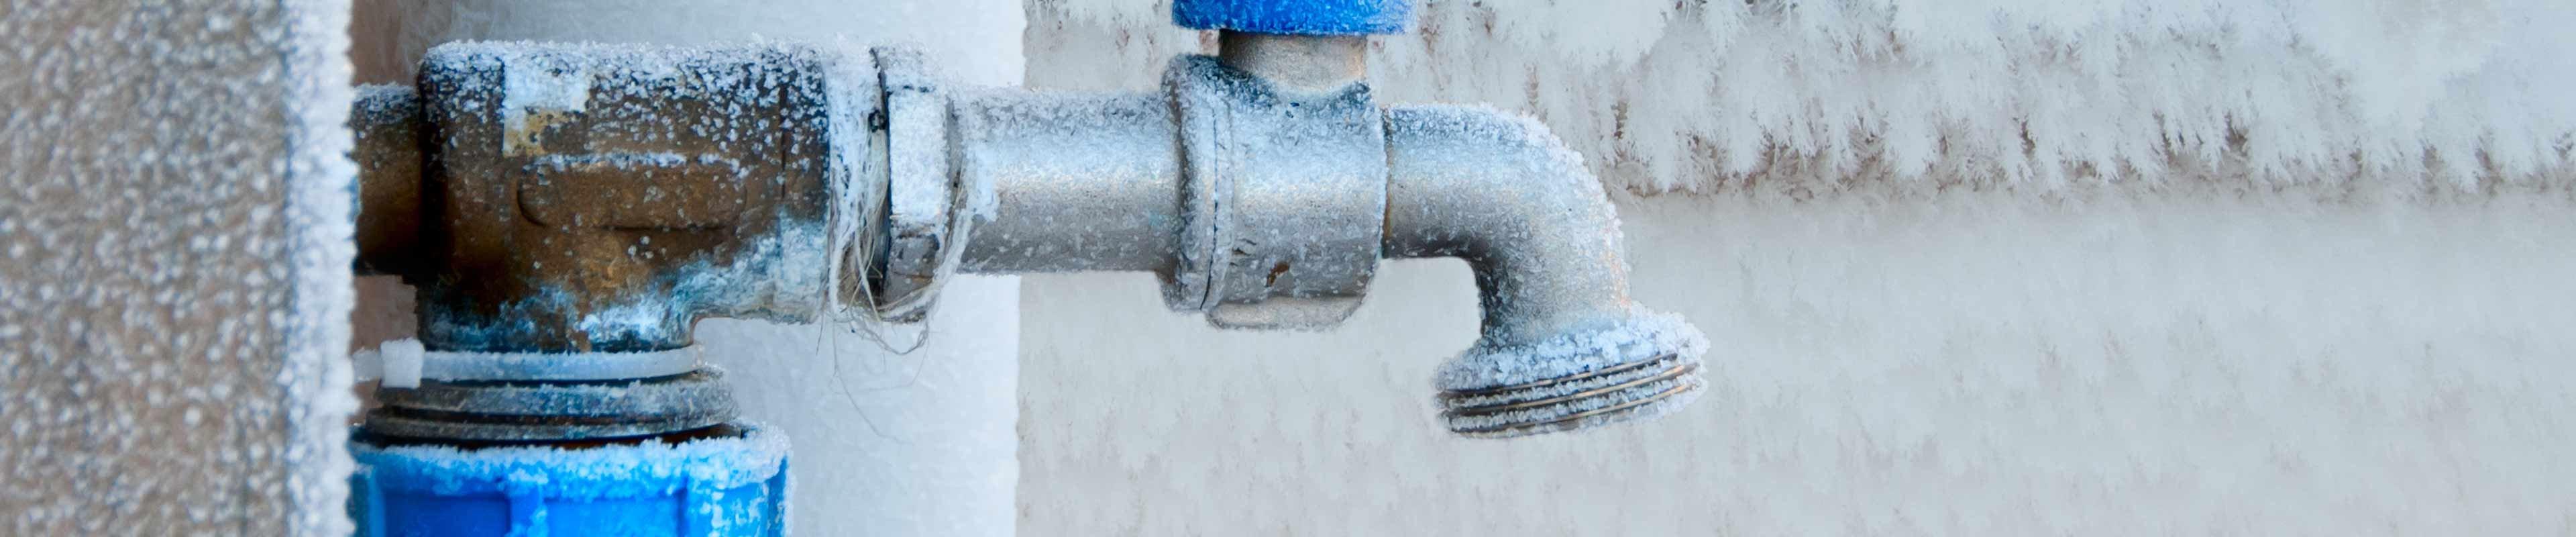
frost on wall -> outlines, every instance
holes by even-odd
[[[255,535],[335,535],[351,531],[341,508],[350,462],[342,447],[352,402],[345,362],[351,251],[349,133],[341,126],[347,111],[346,4],[320,1],[210,1],[146,7],[125,2],[56,1],[17,2],[0,12],[0,100],[9,110],[0,131],[0,312],[0,439],[0,535],[241,533]]]
[[[2105,0],[2086,2],[2014,0],[1663,1],[1435,0],[1422,4],[1413,34],[1378,38],[1371,79],[1383,101],[1484,101],[1534,113],[1575,146],[1608,181],[1641,192],[1751,190],[1813,196],[1860,187],[2056,187],[2087,182],[2158,185],[2205,181],[2237,187],[2361,183],[2442,190],[2501,185],[2561,186],[2576,177],[2569,155],[2576,142],[2576,101],[2562,97],[2576,78],[2576,5],[2553,0]],[[1170,53],[1201,50],[1206,40],[1166,22],[1168,0],[1033,0],[1030,52],[1068,57],[1116,56],[1119,68],[1033,60],[1029,79],[1084,86],[1140,86]]]

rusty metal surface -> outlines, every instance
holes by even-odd
[[[1172,149],[1178,135],[1169,97],[1153,92],[1098,93],[991,91],[962,96],[952,104],[958,149],[959,184],[979,185],[992,191],[994,218],[978,222],[971,241],[966,242],[960,270],[975,273],[1024,273],[1107,270],[1170,273],[1182,223],[1180,154]]]
[[[422,169],[425,163],[420,134],[420,106],[415,93],[409,87],[378,85],[361,87],[352,109],[349,123],[355,139],[351,157],[360,167],[359,201],[362,218],[357,220],[358,271],[371,274],[392,274],[414,263],[420,219]]]
[[[878,98],[872,60],[795,45],[683,49],[578,44],[460,43],[434,48],[423,61],[416,89],[371,89],[352,123],[366,133],[357,152],[365,167],[361,269],[397,273],[419,289],[421,339],[433,355],[525,358],[471,380],[433,380],[418,387],[382,389],[363,426],[368,435],[456,441],[543,442],[659,434],[719,424],[735,414],[730,393],[714,368],[668,377],[570,381],[606,357],[667,354],[688,345],[694,322],[705,315],[807,321],[821,315],[830,272],[845,271],[837,235],[872,231],[865,221],[854,231],[839,220],[877,214],[853,210],[853,200],[883,198],[881,127],[856,116],[872,115]]]
[[[443,350],[588,352],[657,350],[686,346],[690,325],[701,315],[763,310],[758,302],[777,297],[771,277],[788,249],[822,250],[820,227],[827,212],[825,177],[820,70],[812,53],[784,46],[689,51],[580,45],[466,44],[435,48],[422,66],[423,117],[436,150],[424,174],[422,256],[406,273],[421,290],[422,340]]]

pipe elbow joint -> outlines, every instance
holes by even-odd
[[[1617,214],[1579,157],[1533,120],[1483,107],[1425,106],[1388,109],[1389,184],[1384,249],[1387,258],[1457,257],[1471,264],[1480,291],[1482,334],[1473,346],[1439,368],[1436,380],[1445,423],[1455,433],[1477,437],[1509,437],[1579,429],[1658,416],[1695,401],[1705,384],[1698,374],[1706,339],[1679,316],[1652,312],[1632,303]]]

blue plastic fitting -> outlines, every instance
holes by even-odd
[[[787,444],[783,434],[751,428],[739,437],[702,439],[673,444],[659,442],[566,449],[551,447],[506,447],[465,450],[440,446],[379,447],[361,442],[351,445],[360,469],[352,478],[351,513],[361,537],[496,535],[565,537],[580,535],[774,537],[786,534]]]
[[[1216,29],[1275,34],[1324,35],[1359,35],[1404,33],[1411,22],[1411,0],[1175,0],[1172,11],[1174,22],[1180,26],[1203,30]]]

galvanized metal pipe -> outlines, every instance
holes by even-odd
[[[1384,252],[1389,258],[1458,257],[1471,264],[1479,289],[1483,332],[1475,345],[1441,366],[1437,380],[1445,424],[1457,434],[1482,437],[1510,437],[1586,428],[1667,413],[1694,401],[1706,383],[1698,376],[1706,341],[1679,317],[1649,312],[1631,302],[1619,221],[1599,182],[1586,171],[1581,158],[1534,120],[1480,107],[1418,106],[1387,111],[1390,181]]]
[[[991,189],[991,217],[977,222],[963,253],[961,270],[977,273],[1059,272],[1092,270],[1168,272],[1182,226],[1181,177],[1175,120],[1169,102],[1153,93],[1065,94],[996,90],[959,96],[952,106],[959,184]]]

